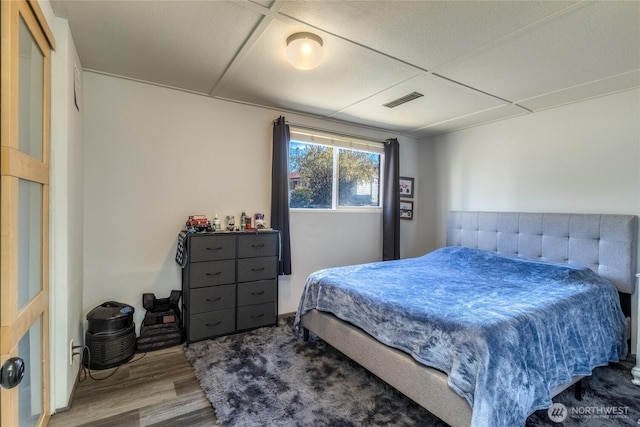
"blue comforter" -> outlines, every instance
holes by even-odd
[[[313,309],[328,312],[359,327],[385,344],[405,351],[421,363],[447,373],[449,386],[468,401],[473,409],[472,426],[523,426],[531,412],[551,406],[550,389],[569,383],[574,375],[590,375],[593,368],[627,357],[625,320],[620,307],[618,293],[613,285],[587,268],[510,258],[486,251],[461,247],[445,247],[421,257],[320,270],[309,276],[296,315],[296,326],[303,314]]]

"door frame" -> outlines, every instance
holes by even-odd
[[[50,201],[49,197],[51,90],[51,51],[56,47],[53,35],[36,0],[21,0],[17,1],[1,1],[1,87],[0,118],[2,126],[0,132],[0,263],[2,267],[0,278],[0,354],[2,361],[17,355],[19,341],[37,320],[41,319],[42,377],[42,406],[38,426],[46,425],[50,416],[49,284],[49,219]],[[21,17],[43,55],[42,138],[42,160],[33,158],[19,150],[18,132],[19,120],[19,25]],[[17,292],[18,276],[18,188],[20,179],[42,184],[41,247],[41,289],[25,306],[18,310]],[[0,422],[2,426],[18,425],[18,388],[0,390]]]

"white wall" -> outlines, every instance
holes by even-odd
[[[471,210],[640,214],[640,90],[636,89],[486,125],[441,135],[426,141],[420,147],[420,164],[436,164],[436,196],[438,209],[435,215],[422,215],[420,228],[435,224],[438,235],[438,245],[443,246],[447,210]],[[632,309],[637,314],[637,302]]]
[[[50,255],[50,378],[51,384],[50,405],[51,411],[68,406],[79,368],[80,358],[76,357],[73,365],[69,365],[69,340],[80,345],[83,341],[81,325],[82,320],[84,215],[83,186],[83,123],[82,110],[77,110],[74,101],[74,63],[81,69],[81,65],[67,21],[55,17],[49,1],[40,0],[39,4],[56,41],[56,50],[52,52],[51,116]],[[79,89],[82,89],[82,72],[79,76]]]
[[[169,89],[92,73],[85,73],[85,267],[83,305],[85,313],[105,301],[114,300],[133,305],[136,311],[135,318],[138,328],[144,314],[140,298],[144,292],[155,293],[157,297],[167,297],[171,289],[181,289],[180,267],[174,262],[177,234],[190,214],[205,214],[211,219],[216,212],[221,219],[228,214],[264,212],[269,222],[271,165],[272,123],[282,112],[218,100]],[[307,274],[319,268],[352,263],[380,260],[381,256],[381,213],[293,212],[291,222],[293,275],[280,278],[279,313],[295,312]],[[381,139],[385,139],[396,135],[285,113],[289,122]],[[400,137],[402,171],[417,175],[416,141]],[[403,221],[403,256],[414,254],[416,221]]]
[[[82,296],[83,292],[84,211],[83,188],[83,148],[82,77],[81,66],[67,21],[56,17],[55,22],[56,51],[52,56],[52,79],[54,83],[52,96],[51,223],[51,299],[52,409],[67,407],[80,365],[80,357],[75,357],[73,365],[69,366],[69,343],[72,339],[76,345],[81,345],[84,340],[81,324],[83,316]],[[76,108],[74,97],[74,70],[76,66],[80,69],[77,98],[80,111]]]
[[[427,253],[432,251],[439,247],[438,242],[438,236],[439,236],[437,220],[439,210],[437,197],[439,184],[438,180],[437,169],[436,144],[428,141],[423,141],[417,145],[418,149],[416,155],[419,160],[420,168],[419,173],[420,179],[417,185],[417,208],[421,214],[416,218],[417,226],[417,231],[416,252],[419,254]]]

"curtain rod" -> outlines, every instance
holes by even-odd
[[[359,135],[351,134],[330,130],[303,125],[289,122],[285,120],[286,124],[294,127],[307,130],[312,131],[322,132],[348,138],[354,138],[363,140],[375,143],[386,144],[386,141],[365,137]],[[272,122],[276,123],[277,119]]]

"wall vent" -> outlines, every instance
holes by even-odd
[[[414,91],[414,92],[408,94],[390,102],[383,104],[385,107],[392,108],[408,102],[418,98],[424,96],[423,94]]]

